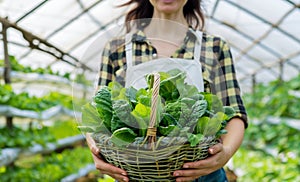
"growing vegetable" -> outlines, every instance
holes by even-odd
[[[199,92],[195,86],[185,83],[186,74],[176,69],[168,72],[160,72],[161,78],[159,94],[159,102],[157,111],[157,137],[185,137],[189,142],[191,146],[195,146],[206,136],[219,136],[226,132],[224,129],[228,120],[232,118],[235,114],[234,109],[228,106],[224,107],[218,97],[210,93]],[[147,128],[149,124],[151,109],[151,102],[152,92],[151,83],[152,75],[146,76],[148,87],[137,90],[133,87],[125,88],[118,83],[112,82],[107,86],[103,87],[99,90],[94,98],[93,103],[88,105],[83,106],[83,121],[80,127],[85,125],[96,128],[94,131],[102,131],[105,127],[111,134],[111,141],[118,146],[123,146],[131,143],[140,141],[140,145],[144,141],[139,138],[146,136]],[[97,122],[92,123],[87,119],[96,118]],[[87,117],[87,114],[91,115],[95,114],[98,116],[91,116]],[[91,107],[93,104],[95,108]]]

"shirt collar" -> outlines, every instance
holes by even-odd
[[[145,34],[142,30],[138,30],[137,32],[132,35],[132,42],[142,43],[147,42],[148,42],[148,41]]]

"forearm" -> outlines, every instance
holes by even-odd
[[[223,146],[228,156],[228,160],[231,158],[238,149],[242,143],[244,136],[244,130],[245,132],[244,124],[242,120],[238,118],[234,118],[226,125],[227,134],[226,134],[222,136]]]

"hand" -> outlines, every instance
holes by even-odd
[[[126,171],[125,171],[122,169],[114,166],[104,161],[99,154],[100,154],[100,151],[96,145],[95,141],[92,138],[89,134],[86,134],[86,137],[87,143],[92,153],[92,154],[96,169],[98,169],[102,174],[106,174],[110,176],[118,181],[129,181]]]
[[[215,145],[211,147],[210,147],[208,151],[211,156],[203,160],[198,161],[194,162],[186,163],[183,166],[184,170],[178,170],[173,173],[174,176],[177,177],[176,180],[178,182],[188,181],[192,181],[199,178],[199,177],[207,175],[221,168],[227,163],[231,156],[231,153],[229,148],[225,148],[222,143],[219,143]]]

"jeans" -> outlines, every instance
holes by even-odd
[[[216,170],[216,171],[205,176],[203,176],[193,181],[194,182],[228,182],[225,171],[222,167],[221,169]],[[117,182],[119,181],[114,181]]]
[[[222,167],[221,169],[217,170],[214,172],[205,176],[203,176],[193,181],[194,182],[226,182],[228,181],[226,175],[225,171]]]

